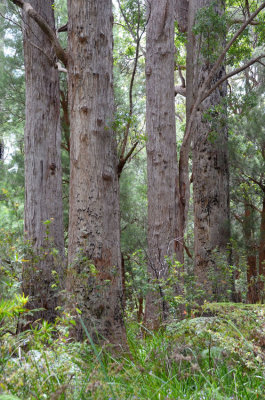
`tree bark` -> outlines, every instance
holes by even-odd
[[[54,321],[56,314],[55,310],[58,303],[56,291],[51,287],[55,280],[62,280],[62,259],[64,251],[62,200],[62,176],[60,152],[61,138],[60,115],[59,82],[58,72],[55,66],[55,53],[47,37],[35,22],[25,12],[24,17],[24,45],[26,97],[25,150],[25,237],[32,244],[35,255],[31,258],[29,263],[25,263],[23,271],[23,292],[30,297],[28,305],[30,309],[42,308],[45,310],[34,313],[34,319],[43,318]],[[30,3],[54,30],[54,18],[52,6],[53,1],[43,1],[31,0]],[[59,252],[55,258],[52,254],[51,248],[56,248]],[[60,276],[54,276],[54,270]],[[43,224],[49,219],[49,224]]]
[[[125,330],[123,321],[121,267],[119,189],[117,170],[116,142],[112,126],[113,122],[114,106],[112,60],[113,47],[112,30],[113,21],[111,0],[68,0],[68,40],[69,48],[68,79],[71,134],[70,159],[71,166],[70,179],[69,251],[69,267],[67,285],[69,295],[69,304],[72,309],[78,308],[83,312],[81,316],[93,340],[104,339],[114,344],[125,343]],[[84,335],[78,322],[74,333],[77,339],[81,339]]]
[[[243,229],[247,256],[247,281],[248,285],[247,298],[248,303],[252,304],[256,303],[258,299],[257,286],[257,258],[255,242],[253,236],[253,226],[254,222],[253,215],[253,211],[251,207],[246,203],[244,205],[245,210],[244,217]]]
[[[190,197],[190,184],[189,161],[190,150],[192,135],[189,135],[188,140],[182,142],[179,155],[178,176],[176,187],[177,195],[177,226],[176,249],[177,260],[182,264],[184,263],[184,236],[186,228]],[[182,2],[177,0],[176,3],[176,17],[179,24],[184,20],[185,22],[185,27],[188,36],[187,45],[186,70],[186,88],[185,92],[186,98],[186,130],[191,113],[191,109],[193,104],[192,88],[193,76],[193,62],[194,40],[194,36],[192,31],[194,19],[195,11],[194,12],[195,3],[189,2],[187,11],[187,6],[186,1],[182,4]],[[185,16],[185,9],[187,14]],[[183,6],[182,9],[179,8]]]
[[[180,32],[187,32],[188,26],[188,16],[189,0],[175,0],[175,18],[178,24],[178,28]]]
[[[212,300],[216,301],[226,298],[226,291],[229,287],[230,282],[226,273],[228,264],[228,244],[230,236],[229,219],[229,182],[227,134],[226,109],[224,101],[226,94],[226,83],[223,83],[205,100],[201,104],[194,119],[192,128],[193,134],[193,187],[194,209],[194,254],[195,262],[194,269],[198,285],[204,292],[202,299]],[[190,0],[189,34],[192,38],[189,44],[187,70],[189,78],[187,86],[187,116],[189,114],[199,90],[208,77],[213,65],[210,58],[213,54],[203,55],[202,46],[206,45],[205,38],[201,35],[195,36],[192,32],[197,12],[203,7],[208,7],[214,4],[216,14],[222,15],[224,11],[224,2],[214,3],[210,0]],[[225,67],[223,63],[215,73],[211,85],[222,78],[225,74]],[[219,33],[219,47],[221,52],[224,45],[224,37]]]
[[[247,63],[228,74],[220,73],[227,52],[246,28],[265,7],[264,1],[257,10],[250,15],[248,19],[244,22],[225,46],[221,46],[219,55],[210,69],[209,63],[206,67],[204,75],[205,79],[198,84],[198,79],[196,78],[198,74],[198,66],[203,72],[203,58],[198,64],[198,56],[200,52],[198,49],[200,43],[194,35],[193,30],[194,19],[197,11],[207,3],[190,0],[189,3],[188,29],[187,54],[187,69],[186,76],[187,80],[186,97],[186,112],[187,116],[186,121],[186,127],[184,136],[180,151],[179,160],[179,170],[177,186],[177,198],[179,202],[177,220],[177,242],[176,250],[177,258],[181,263],[184,258],[183,244],[180,240],[184,240],[184,235],[187,219],[190,194],[189,161],[190,148],[195,129],[194,124],[197,115],[205,109],[200,105],[225,82],[228,78],[241,72],[254,63],[259,61],[263,56],[254,58]],[[197,47],[197,65],[196,63],[195,52]],[[212,48],[212,53],[216,52],[216,48]],[[216,3],[216,11],[218,12],[218,4]],[[219,3],[220,8],[223,3]],[[208,32],[210,37],[212,32]],[[215,28],[211,29],[214,33]],[[177,2],[174,5],[181,4]],[[227,153],[226,149],[223,153]],[[229,224],[227,229],[229,232]]]
[[[264,289],[265,269],[265,197],[263,199],[263,203],[261,215],[260,234],[259,255],[259,276],[258,289],[258,293],[259,301],[264,304],[264,296],[265,298]],[[264,197],[265,195],[265,188],[263,192],[264,193]]]
[[[148,3],[149,7],[147,12],[148,20],[146,32],[146,126],[148,139],[147,144],[148,201],[148,272],[151,285],[156,284],[147,294],[145,319],[148,326],[153,329],[157,329],[162,321],[166,319],[168,310],[164,295],[163,282],[167,279],[169,266],[164,256],[172,257],[175,252],[176,224],[176,192],[177,170],[176,140],[174,90],[174,0],[153,0]]]

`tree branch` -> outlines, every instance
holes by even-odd
[[[175,86],[175,96],[179,94],[184,97],[186,97],[186,88],[182,86]]]
[[[262,210],[261,210],[253,204],[249,203],[245,203],[245,204],[254,210],[261,214],[262,214]]]
[[[132,147],[124,158],[119,160],[118,166],[117,169],[118,177],[120,177],[122,171],[124,167],[124,166],[133,153],[137,146],[139,142],[137,141]]]
[[[263,180],[258,181],[252,177],[250,176],[248,176],[244,174],[248,179],[259,186],[261,190],[265,192],[265,186],[262,181]]]
[[[56,63],[56,67],[60,73],[61,72],[62,72],[67,74],[68,72],[66,68],[62,67],[61,63],[59,62]]]
[[[236,24],[242,24],[246,21],[242,19],[233,19],[232,21],[231,19],[229,26]],[[251,21],[249,24],[249,25],[256,26],[260,25],[262,23],[258,21]]]
[[[202,102],[209,96],[210,96],[212,92],[213,92],[225,81],[235,75],[243,71],[248,68],[252,65],[260,60],[260,59],[265,58],[265,54],[262,54],[262,55],[251,60],[247,63],[231,72],[227,74],[217,82],[216,83],[203,97],[201,101]]]
[[[247,9],[247,14],[250,18],[250,14],[249,1],[247,0],[245,1],[246,11]]]
[[[0,16],[13,24],[17,26],[22,30],[22,25],[19,24],[15,21],[8,17],[4,15],[0,12]]]
[[[175,86],[175,97],[178,93],[179,94],[183,96],[186,97],[186,83],[181,70],[181,68],[178,64],[178,68],[179,76],[181,80],[181,86]]]
[[[186,82],[184,77],[182,73],[182,69],[180,65],[178,65],[178,70],[179,76],[181,80],[182,86],[184,88],[186,88]]]
[[[187,256],[191,259],[193,259],[193,257],[189,249],[185,244],[183,240],[183,246],[186,252]]]
[[[137,43],[138,40],[134,33],[132,28],[123,10],[121,6],[120,0],[118,0],[119,7],[124,20],[127,26],[127,30],[129,31],[133,38],[136,43]],[[145,58],[146,53],[145,51],[139,43],[139,46]]]
[[[241,216],[239,216],[235,213],[233,212],[232,214],[237,221],[242,224],[245,222],[242,220],[243,219],[239,217]]]
[[[135,60],[131,79],[130,83],[129,94],[129,115],[125,130],[123,141],[121,148],[120,158],[119,163],[118,170],[118,174],[120,175],[125,164],[128,159],[131,155],[131,154],[127,158],[128,154],[125,158],[125,153],[127,144],[132,120],[133,110],[133,88],[137,69],[139,57],[140,42],[145,29],[143,31],[140,36],[139,34],[140,28],[140,7],[139,0],[138,1],[138,15],[136,39],[136,47]],[[137,145],[138,143],[138,141],[135,147],[133,146],[131,150],[133,151]],[[120,3],[119,1],[120,9],[121,7]],[[126,20],[125,21],[127,24]],[[119,168],[120,165],[120,170]]]
[[[265,64],[259,60],[258,63],[262,65],[264,68],[265,66]]]
[[[220,56],[218,58],[211,70],[207,78],[200,89],[198,91],[198,95],[196,99],[192,108],[189,120],[187,123],[186,131],[184,136],[182,145],[184,148],[189,145],[190,141],[191,129],[194,117],[198,108],[202,101],[206,99],[205,92],[213,79],[215,74],[220,66],[223,62],[228,51],[234,43],[243,32],[245,29],[251,22],[259,13],[261,11],[265,8],[265,0],[258,9],[253,13],[251,15],[244,23],[235,34],[232,39],[228,42]]]
[[[36,11],[31,5],[23,0],[11,0],[14,4],[18,6],[36,22],[42,30],[45,33],[52,44],[56,55],[58,59],[62,61],[62,62],[67,68],[68,57],[66,51],[62,48],[60,43],[53,30],[48,24],[42,16],[38,13]]]
[[[215,63],[209,74],[209,75],[204,85],[206,89],[211,82],[215,74],[220,66],[223,62],[228,51],[234,43],[243,32],[245,29],[254,19],[265,7],[265,0],[258,9],[246,20],[235,34],[232,39],[228,42],[223,51]]]

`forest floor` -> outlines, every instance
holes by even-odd
[[[168,400],[201,399],[213,400],[226,399],[236,400],[247,399],[265,399],[265,306],[227,303],[213,303],[204,305],[199,313],[181,321],[173,320],[160,332],[154,333],[149,332],[141,325],[132,320],[127,322],[127,335],[130,352],[116,355],[106,346],[100,347],[86,340],[82,343],[69,340],[69,328],[73,321],[61,318],[55,325],[44,322],[41,327],[36,327],[17,335],[11,334],[14,317],[6,314],[0,325],[0,400],[37,399],[72,399],[120,400],[133,399]]]

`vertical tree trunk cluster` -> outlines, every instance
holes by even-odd
[[[55,309],[57,305],[57,297],[52,286],[53,281],[61,278],[62,265],[61,265],[64,249],[62,206],[62,194],[60,146],[61,142],[60,113],[59,84],[58,71],[55,67],[55,54],[50,42],[45,34],[33,20],[25,12],[24,17],[24,47],[26,90],[25,155],[25,235],[33,247],[34,253],[23,269],[23,290],[26,295],[30,296],[29,309],[42,308],[44,310],[34,314],[34,318],[44,318],[52,321],[56,314]],[[54,30],[54,19],[52,1],[45,1],[31,0],[30,3]],[[51,248],[55,248],[60,252],[55,259],[51,253]],[[58,275],[53,277],[53,269]],[[46,220],[51,223],[45,224]]]
[[[146,301],[146,321],[149,326],[156,329],[167,315],[167,306],[164,295],[164,289],[160,284],[168,278],[168,263],[165,258],[173,255],[175,250],[176,224],[176,189],[177,169],[176,138],[174,92],[174,0],[153,0],[148,3],[147,15],[146,48],[146,110],[147,150],[148,196],[148,269],[150,280],[153,290],[148,293]]]
[[[25,233],[35,251],[23,271],[23,291],[30,296],[30,308],[44,308],[36,315],[53,321],[56,315],[57,298],[52,287],[54,270],[62,280],[62,268],[52,249],[57,248],[59,257],[63,257],[63,231],[60,147],[61,142],[59,80],[55,53],[64,60],[68,73],[68,107],[65,100],[63,110],[68,124],[70,118],[70,170],[68,267],[67,276],[68,308],[74,313],[81,311],[81,318],[93,340],[103,339],[115,344],[125,343],[125,331],[123,317],[122,263],[120,245],[120,223],[118,165],[115,136],[113,129],[114,107],[113,74],[112,0],[68,0],[68,53],[63,51],[58,40],[47,27],[54,29],[53,1],[29,1],[34,11],[22,0],[12,0],[24,10],[24,42],[26,89],[25,164]],[[194,214],[194,269],[198,287],[202,292],[201,300],[223,300],[230,284],[227,272],[229,257],[228,243],[230,234],[228,150],[227,146],[226,83],[221,84],[212,94],[199,104],[202,89],[211,73],[214,62],[211,52],[204,52],[212,35],[194,34],[199,10],[212,6],[217,16],[223,16],[225,3],[208,0],[148,0],[147,6],[146,53],[146,105],[148,204],[148,268],[150,288],[146,300],[145,320],[148,328],[157,329],[167,317],[169,308],[165,294],[165,286],[169,277],[170,265],[176,258],[180,263],[184,262],[184,237],[190,197],[189,156],[192,143]],[[180,153],[179,166],[177,162],[174,76],[175,64],[174,25],[176,17],[181,32],[188,31],[186,109],[187,127]],[[260,275],[264,276],[265,206],[264,201],[260,231],[259,267]],[[210,87],[225,76],[225,64],[217,70]],[[224,34],[216,33],[216,47],[222,52],[225,40]],[[73,331],[76,339],[82,339],[84,335],[82,324],[78,322]],[[249,259],[249,274],[257,275],[257,260]],[[251,241],[251,230],[245,225],[246,241]],[[249,301],[253,302],[255,293],[249,291]],[[246,206],[245,220],[248,221],[249,211]],[[261,291],[264,285],[261,278],[258,283]],[[141,298],[139,313],[141,315],[143,303]],[[35,11],[44,19],[37,19]]]
[[[95,340],[98,335],[114,343],[122,343],[125,335],[122,312],[123,301],[122,296],[121,271],[120,230],[119,189],[117,170],[116,143],[113,130],[114,98],[113,90],[112,55],[113,50],[112,27],[113,21],[111,0],[68,0],[68,11],[69,15],[68,30],[69,59],[68,76],[71,138],[70,161],[71,165],[70,180],[70,192],[68,280],[67,285],[70,296],[69,305],[82,311],[82,319]],[[81,338],[83,334],[79,323],[76,329],[76,337]]]

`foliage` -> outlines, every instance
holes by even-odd
[[[262,398],[262,388],[264,381],[264,323],[264,306],[228,304],[207,304],[197,311],[198,316],[180,321],[172,322],[164,332],[152,333],[146,331],[143,327],[131,322],[127,327],[128,341],[130,352],[119,355],[115,354],[106,347],[100,347],[90,342],[76,343],[64,336],[65,329],[60,321],[41,330],[41,334],[33,328],[17,337],[5,335],[1,350],[1,377],[0,392],[10,395],[16,395],[20,399],[66,399],[152,399],[156,400],[167,399],[241,399],[245,398],[252,399]]]
[[[24,261],[24,244],[23,242],[16,232],[7,231],[2,228],[0,231],[0,245],[1,249],[0,266],[0,285],[1,295],[2,299],[8,299],[17,293],[18,289],[20,285],[21,271],[22,265]]]
[[[218,2],[214,2],[208,7],[202,7],[199,11],[196,16],[196,23],[193,29],[194,35],[200,35],[202,45],[200,49],[201,54],[206,58],[207,58],[209,63],[213,63],[217,58],[222,50],[222,43],[220,40],[220,36],[225,38],[225,36],[227,29],[227,23],[225,14],[220,12],[220,5],[218,5]]]

